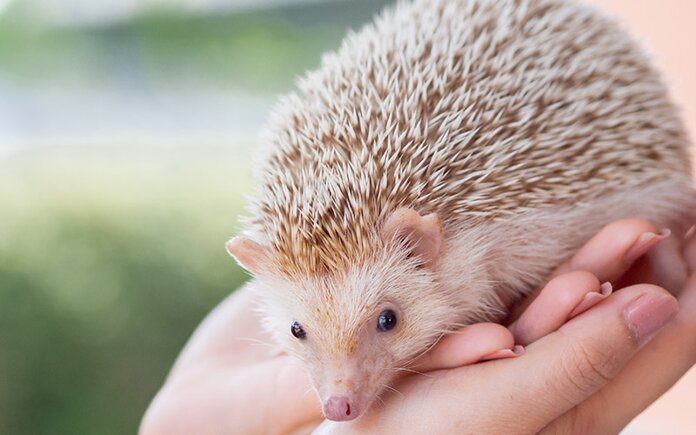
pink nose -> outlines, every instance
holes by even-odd
[[[324,413],[326,418],[335,421],[346,421],[354,419],[357,415],[353,411],[349,402],[345,396],[332,396],[324,403]]]

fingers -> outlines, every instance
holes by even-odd
[[[688,274],[686,265],[680,252],[681,249],[680,242],[677,238],[672,237],[656,245],[648,254],[651,264],[656,284],[671,291],[673,293],[677,293],[686,282]]]
[[[612,291],[611,284],[607,282],[601,285],[596,277],[592,273],[581,271],[575,271],[554,278],[545,286],[539,295],[524,312],[509,328],[515,338],[515,342],[521,345],[527,345],[556,330],[564,324],[569,319],[585,311],[607,297]]]
[[[607,297],[613,290],[608,281],[601,285],[596,276],[609,280],[616,280],[638,259],[669,236],[669,231],[658,233],[655,226],[647,221],[636,219],[625,219],[607,225],[580,250],[574,257],[555,271],[556,277],[549,282],[518,319],[509,327],[518,345],[526,345],[556,330],[569,319],[587,310]],[[466,330],[447,336],[418,363],[422,371],[456,367],[495,357],[517,356],[510,336],[498,328],[488,325]]]
[[[447,335],[434,347],[410,367],[415,371],[424,372],[452,368],[472,364],[485,359],[495,359],[516,356],[522,352],[521,346],[516,348],[512,333],[502,325],[491,323],[478,323]]]
[[[514,391],[508,391],[509,397],[523,397],[534,402],[538,413],[529,416],[529,401],[521,400],[517,403],[507,403],[511,407],[518,407],[516,411],[521,419],[536,418],[542,426],[581,403],[616,377],[642,345],[652,338],[654,334],[673,318],[677,309],[677,301],[663,289],[650,285],[636,285],[624,289],[612,295],[594,308],[569,321],[557,331],[539,340],[528,347],[524,356],[505,366],[510,374],[495,379],[504,383],[490,387],[504,390],[514,384]]]
[[[565,421],[558,421],[556,425],[566,424],[571,421],[586,425],[589,418],[595,421],[591,424],[609,428],[609,432],[617,433],[637,415],[666,391],[685,373],[696,363],[696,274],[690,277],[679,297],[679,310],[673,322],[669,324],[634,357],[617,378],[581,405],[569,415],[565,416]],[[692,239],[684,249],[685,257],[691,269],[696,269],[696,242]],[[612,413],[604,412],[610,405]]]
[[[555,275],[571,271],[582,270],[591,272],[602,282],[616,280],[627,271],[634,261],[644,255],[652,248],[670,235],[669,230],[658,231],[656,227],[648,221],[637,219],[623,219],[609,224],[605,227],[578,251],[570,260],[556,271]]]
[[[623,219],[609,224],[584,245],[571,259],[561,265],[551,274],[552,278],[574,271],[585,271],[595,275],[600,282],[613,282],[617,280],[638,260],[653,248],[670,235],[668,230],[660,231],[650,222],[638,219]],[[514,308],[510,318],[517,319],[541,290],[539,288],[531,297]]]

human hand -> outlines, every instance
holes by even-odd
[[[556,272],[556,276],[508,329],[492,324],[473,325],[446,337],[420,361],[419,371],[432,371],[425,376],[410,376],[393,385],[400,393],[386,393],[383,406],[376,405],[359,419],[346,423],[325,422],[315,433],[322,434],[393,432],[462,433],[616,433],[682,376],[696,361],[696,275],[689,277],[679,298],[681,307],[674,321],[667,324],[677,311],[677,302],[665,290],[650,284],[630,285],[609,296],[609,289],[599,281],[629,282],[652,275],[642,259],[631,269],[632,262],[664,238],[649,222],[632,219],[613,223],[602,231]],[[513,356],[512,347],[515,341],[529,345],[521,358],[464,366],[488,356]],[[685,257],[693,270],[696,265],[696,243],[692,239],[685,247]]]
[[[139,433],[143,435],[174,435],[178,434],[217,435],[226,433],[239,434],[277,434],[308,433],[322,421],[321,406],[304,370],[294,358],[283,354],[273,345],[264,330],[254,309],[258,301],[252,280],[220,304],[198,328],[182,352],[164,385],[150,405],[142,421]]]
[[[141,434],[212,433],[306,433],[321,422],[321,409],[304,372],[293,358],[279,353],[269,345],[262,345],[267,339],[253,310],[255,299],[252,282],[228,299],[212,312],[194,335],[182,353],[166,383],[148,410],[141,427]],[[419,371],[434,370],[476,362],[482,355],[509,356],[515,339],[508,330],[498,325],[483,324],[472,326],[445,338],[434,350],[421,360]],[[590,242],[561,272],[579,268],[590,269],[603,279],[610,279],[609,273],[619,274],[631,263],[616,260],[620,251],[650,225],[639,221],[637,225],[613,224]],[[588,286],[579,283],[582,279],[591,280],[586,274],[576,274],[577,283],[565,289],[576,290],[563,293],[561,306],[543,310],[544,303],[555,303],[556,298],[543,296],[560,293],[545,290],[514,327],[518,342],[527,343],[554,330],[567,319],[561,313],[568,310],[574,298],[583,299],[590,288],[597,288],[598,282]],[[657,385],[652,390],[665,389],[686,370],[684,361],[680,365],[676,361],[671,365],[672,381],[663,376],[663,384]],[[558,288],[569,277],[559,278],[548,285],[546,289]],[[588,247],[593,243],[601,245],[600,256],[592,254],[598,249]],[[543,317],[534,316],[535,311],[554,315]],[[438,418],[440,410],[428,408],[433,412],[432,418]],[[374,411],[390,409],[377,406]],[[591,299],[602,298],[597,292]],[[672,363],[668,360],[659,362],[663,365]]]

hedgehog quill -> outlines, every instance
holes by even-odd
[[[620,27],[591,8],[561,0],[416,0],[387,9],[371,24],[347,37],[338,51],[325,55],[320,67],[300,80],[297,91],[280,100],[263,137],[263,151],[255,168],[256,187],[243,234],[227,242],[227,251],[256,278],[263,302],[264,324],[283,347],[304,362],[328,419],[353,420],[370,407],[399,370],[440,339],[444,331],[481,321],[501,321],[509,308],[607,223],[625,217],[645,218],[682,235],[693,217],[686,211],[693,202],[687,136],[662,81],[646,55]]]

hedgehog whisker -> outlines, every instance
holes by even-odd
[[[305,397],[307,394],[312,392],[313,390],[313,388],[311,386],[305,390],[301,397]]]
[[[434,330],[434,332],[436,332],[440,333],[444,335],[449,335],[462,328],[456,327],[454,327],[450,329],[444,329]]]
[[[404,367],[403,367],[392,369],[395,371],[402,371],[419,375],[427,377],[431,377],[433,376],[427,373]]]
[[[430,345],[423,351],[411,359],[404,363],[404,366],[407,366],[414,362],[427,353],[433,348],[435,347],[440,340],[444,335],[445,334],[440,334],[440,336]]]
[[[254,345],[264,346],[271,347],[271,348],[276,346],[275,344],[254,338],[248,337],[236,337],[235,339],[239,341],[242,341],[250,343]]]
[[[383,388],[396,393],[400,395],[401,397],[404,394],[397,389],[387,384],[383,384],[382,383],[381,388]]]

